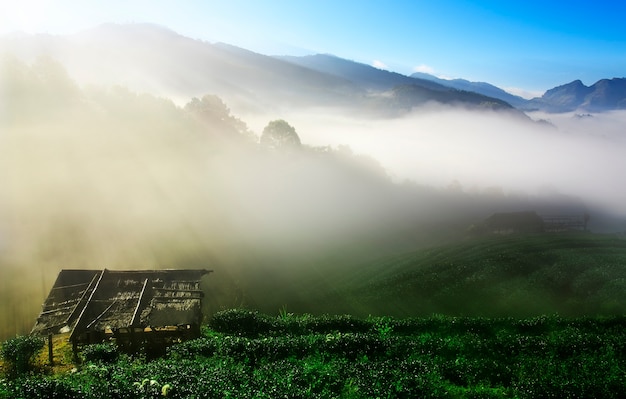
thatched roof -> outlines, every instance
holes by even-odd
[[[37,334],[72,332],[72,336],[89,331],[114,331],[121,328],[134,327],[159,327],[185,325],[198,325],[202,322],[200,279],[211,271],[190,269],[178,270],[124,271],[105,270],[61,270],[32,331]]]

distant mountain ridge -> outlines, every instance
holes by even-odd
[[[290,107],[341,107],[366,111],[359,114],[392,116],[401,114],[430,101],[481,108],[513,110],[508,103],[474,93],[460,92],[427,80],[416,79],[330,56],[313,56],[309,59],[317,62],[312,65],[265,55],[223,43],[210,43],[186,37],[159,25],[145,24],[104,24],[92,29],[71,35],[8,35],[0,38],[0,53],[10,53],[27,62],[31,62],[40,56],[49,56],[58,61],[67,69],[70,76],[80,84],[122,85],[132,90],[154,94],[184,101],[207,94],[215,94],[223,98],[233,109],[250,111],[273,110]]]
[[[49,56],[59,61],[79,84],[121,85],[133,90],[169,97],[177,101],[184,101],[207,94],[215,94],[223,98],[234,110],[257,111],[299,106],[310,107],[343,107],[364,111],[368,115],[399,115],[429,102],[465,106],[470,108],[503,110],[510,112],[537,110],[552,112],[566,112],[578,110],[594,112],[626,108],[626,78],[603,79],[588,88],[579,80],[547,91],[542,97],[526,100],[488,83],[472,82],[462,79],[447,80],[419,73],[408,76],[326,54],[319,54],[301,57],[289,56],[268,56],[224,43],[211,43],[186,37],[159,25],[147,24],[104,24],[95,28],[71,35],[58,36],[45,34],[11,34],[0,37],[0,55],[11,54],[29,63],[41,56]]]
[[[611,110],[626,109],[626,78],[615,78],[611,79],[603,79],[590,86],[584,85],[580,80],[576,80],[567,84],[556,87],[545,92],[542,97],[532,99],[523,107],[528,110],[537,109],[552,112],[568,112],[580,110],[582,111],[597,112]]]
[[[427,73],[417,72],[410,75],[413,78],[424,79],[439,83],[439,84],[460,90],[475,92],[484,95],[500,99],[516,107],[520,107],[526,104],[527,100],[519,96],[514,95],[498,87],[486,82],[473,82],[463,79],[442,79]]]
[[[316,55],[298,56],[276,56],[275,58],[287,61],[293,64],[299,65],[346,79],[371,90],[388,90],[401,85],[415,85],[434,90],[445,91],[449,89],[447,86],[425,79],[415,79],[411,77],[397,73],[373,67],[373,66],[341,58],[333,55],[325,54],[314,54]]]
[[[462,79],[447,80],[438,78],[430,74],[417,72],[409,76],[376,68],[369,65],[347,60],[333,55],[323,54],[304,56],[276,56],[281,59],[322,72],[335,75],[354,82],[370,89],[384,90],[403,85],[414,85],[429,89],[440,91],[447,91],[451,89],[473,93],[503,101],[515,107],[522,107],[528,100],[510,93],[486,82],[472,82]]]
[[[322,54],[305,56],[276,56],[276,58],[350,81],[366,90],[370,93],[370,100],[367,105],[371,108],[381,106],[381,97],[371,96],[372,92],[382,93],[395,110],[406,111],[432,101],[447,104],[454,104],[482,108],[511,111],[513,107],[506,101],[496,97],[473,91],[457,89],[431,80],[408,76],[374,67],[370,65],[344,59],[333,55]]]
[[[472,82],[462,79],[455,79],[451,80],[441,79],[425,73],[413,73],[411,77],[426,79],[461,90],[471,91],[502,100],[524,111],[538,110],[555,113],[578,111],[597,112],[626,109],[626,78],[603,79],[590,86],[586,86],[579,80],[547,90],[543,96],[529,100],[516,96],[488,83],[482,82]]]
[[[548,90],[542,97],[528,100],[508,92],[496,86],[486,82],[474,82],[463,79],[442,79],[426,73],[416,72],[409,76],[402,75],[397,73],[379,69],[372,66],[344,59],[333,55],[321,54],[304,56],[276,56],[280,59],[321,72],[348,80],[368,90],[391,90],[395,92],[402,86],[414,86],[413,92],[417,87],[442,93],[451,90],[473,93],[501,101],[521,110],[528,111],[538,110],[558,113],[578,110],[593,112],[599,112],[620,109],[626,109],[626,78],[603,79],[588,88],[579,80]],[[431,96],[435,98],[439,95],[435,93]]]
[[[221,43],[210,43],[188,38],[161,26],[149,24],[131,24],[127,25],[105,24],[76,34],[64,36],[32,35],[0,38],[1,53],[9,53],[29,62],[40,56],[50,56],[63,64],[72,78],[83,84],[123,85],[132,90],[186,100],[206,94],[217,94],[230,104],[240,103],[244,106],[266,108],[283,103],[301,105],[324,103],[335,105],[348,104],[356,97],[363,96],[363,90],[348,81],[243,49]]]

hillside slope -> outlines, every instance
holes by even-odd
[[[186,37],[161,26],[149,24],[106,24],[70,36],[24,35],[0,37],[0,50],[28,63],[42,57],[49,57],[61,63],[80,86],[99,85],[112,86],[121,85],[133,90],[171,98],[179,103],[206,94],[218,94],[236,113],[261,112],[310,107],[342,108],[379,113],[386,116],[401,114],[415,106],[431,101],[474,107],[489,103],[489,108],[510,109],[508,104],[469,92],[460,92],[426,80],[421,80],[337,58],[325,58],[312,64],[268,56],[224,43],[210,43]],[[391,89],[400,86],[414,86],[410,96],[399,95]]]
[[[428,80],[449,87],[459,90],[475,92],[483,95],[499,99],[508,103],[516,107],[524,106],[527,102],[524,98],[514,95],[503,90],[498,87],[486,82],[474,82],[463,79],[441,79],[427,73],[420,72],[416,72],[410,75],[412,78]]]
[[[337,278],[341,280],[341,294],[337,297],[346,297],[352,310],[374,314],[413,315],[437,313],[480,316],[525,316],[557,312],[564,315],[621,314],[626,310],[626,240],[614,236],[579,233],[499,237],[469,240],[462,243],[422,250],[363,265]]]
[[[222,43],[210,43],[186,37],[161,26],[149,24],[105,24],[76,34],[64,36],[42,35],[30,35],[0,38],[0,48],[28,62],[42,56],[48,56],[62,63],[71,75],[80,85],[122,85],[132,90],[183,100],[208,94],[220,95],[230,106],[270,108],[286,104],[302,106],[316,104],[346,105],[362,94],[361,89],[346,80],[240,48]]]
[[[305,56],[278,56],[276,58],[321,72],[339,77],[353,82],[370,90],[388,90],[400,85],[414,85],[433,90],[442,91],[448,91],[449,87],[426,79],[414,78],[361,63],[326,54],[317,54]]]
[[[472,89],[471,87],[459,88],[414,76],[407,76],[331,55],[322,54],[301,57],[291,56],[281,56],[276,58],[351,82],[369,93],[368,98],[365,103],[370,112],[385,112],[393,114],[400,114],[430,102],[436,102],[444,104],[460,105],[474,109],[487,109],[513,111],[512,106],[504,100]]]
[[[590,86],[584,85],[580,80],[576,80],[567,84],[562,85],[549,90],[541,97],[530,100],[524,107],[526,109],[538,109],[550,112],[567,112],[579,110],[583,111],[598,112],[612,110],[626,109],[626,78],[615,78],[611,79],[603,79]]]

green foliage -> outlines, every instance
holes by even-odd
[[[171,384],[162,384],[158,381],[154,379],[144,378],[141,382],[137,382],[133,383],[133,387],[134,387],[138,395],[143,398],[152,398],[167,397],[172,396],[173,388]]]
[[[276,318],[272,318],[255,311],[243,309],[232,309],[218,312],[209,320],[209,326],[215,331],[220,333],[253,338],[262,335],[309,334],[333,332],[346,333],[362,333],[369,332],[373,327],[371,322],[348,315],[323,315],[315,317],[308,315],[301,317],[296,317],[283,312]]]
[[[174,359],[189,359],[193,360],[197,357],[209,357],[215,355],[221,342],[215,337],[202,337],[200,338],[184,342],[167,349],[168,356]]]
[[[231,309],[215,313],[209,322],[210,327],[214,330],[221,333],[250,337],[254,337],[263,333],[267,333],[272,330],[272,320],[265,316],[260,314],[256,311],[244,309]]]
[[[28,336],[19,336],[6,340],[2,345],[0,349],[0,354],[5,362],[8,363],[10,372],[18,374],[24,373],[32,370],[34,366],[33,363],[35,357],[45,344],[45,340],[41,337],[26,335]]]
[[[305,320],[301,323],[303,330],[312,333],[321,333],[330,331],[344,333],[357,333],[368,332],[372,327],[371,323],[370,323],[365,320],[359,319],[350,315],[323,315],[318,317]]]
[[[527,399],[556,397],[568,399],[581,398],[618,399],[626,389],[626,317],[565,318],[558,316],[544,316],[525,319],[505,318],[468,318],[437,315],[425,318],[397,319],[389,317],[361,320],[346,316],[328,316],[322,317],[287,315],[275,319],[255,312],[238,309],[220,313],[217,319],[245,326],[254,336],[225,333],[204,329],[202,338],[170,347],[169,356],[151,361],[133,360],[122,355],[113,363],[91,363],[72,374],[48,377],[28,377],[15,381],[0,381],[0,398],[83,398],[87,399],[132,398],[329,398],[504,398]],[[267,323],[273,320],[271,329],[267,330]]]
[[[380,314],[407,315],[425,315],[435,313],[458,315],[497,317],[504,316],[528,317],[557,313],[570,316],[599,315],[616,315],[626,313],[626,298],[623,294],[626,284],[626,241],[610,236],[571,233],[567,234],[544,234],[474,239],[455,244],[431,248],[393,257],[359,269],[359,281],[347,283],[342,294],[366,309]]]
[[[76,105],[80,96],[80,92],[76,84],[70,77],[64,67],[50,56],[40,56],[30,66],[14,57],[3,53],[0,57],[0,86],[11,101],[7,101],[0,125],[7,122],[20,123],[27,123],[38,122],[52,118]]]
[[[300,139],[294,127],[282,119],[272,121],[265,127],[261,135],[260,142],[261,144],[273,149],[290,149],[300,147],[301,143]]]
[[[246,124],[238,118],[232,115],[230,110],[222,100],[222,99],[215,95],[206,95],[199,99],[194,97],[190,102],[185,105],[184,110],[190,114],[207,127],[209,127],[213,130],[218,132],[222,135],[228,135],[245,139],[251,139],[255,136],[249,130]]]
[[[45,377],[22,378],[14,381],[7,387],[9,392],[11,392],[11,396],[7,396],[7,398],[50,399],[79,399],[84,398],[83,393],[79,390],[72,387],[70,382],[61,379],[51,378],[45,378]]]
[[[375,328],[379,335],[382,340],[388,338],[393,331],[393,327],[392,320],[387,317],[382,317],[370,320],[374,323]]]
[[[119,353],[118,349],[116,345],[112,343],[101,343],[99,344],[93,344],[88,346],[83,349],[82,354],[85,361],[90,362],[101,362],[110,363],[115,361],[118,357]]]

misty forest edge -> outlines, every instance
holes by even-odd
[[[155,158],[144,157],[131,164],[153,174],[172,148],[192,150],[190,155],[253,177],[233,183],[225,173],[212,174],[219,186],[243,194],[242,183],[272,188],[278,194],[260,208],[290,217],[297,228],[274,219],[229,221],[209,212],[196,221],[187,214],[183,227],[168,235],[161,219],[156,235],[146,238],[137,230],[126,245],[110,236],[131,226],[112,218],[107,232],[82,228],[104,222],[118,205],[131,205],[131,222],[146,223],[167,206],[181,210],[192,201],[160,194],[167,200],[153,212],[144,213],[138,207],[148,191],[131,191],[140,201],[115,199],[119,182],[110,187],[90,185],[87,178],[117,170],[99,171],[87,162],[84,177],[72,171],[73,182],[64,179],[63,161],[42,163],[52,184],[40,183],[39,193],[50,193],[48,205],[78,204],[76,194],[85,188],[96,206],[78,207],[58,214],[41,212],[49,224],[27,217],[27,208],[16,208],[8,226],[17,246],[0,259],[15,282],[21,266],[34,259],[42,269],[25,272],[26,281],[41,272],[42,290],[59,261],[73,263],[92,277],[78,296],[78,317],[90,313],[89,327],[127,312],[131,317],[108,336],[83,335],[82,345],[113,337],[132,353],[154,340],[133,334],[158,331],[138,322],[160,301],[148,291],[168,293],[190,305],[195,322],[178,324],[175,333],[151,348],[160,357],[152,361],[128,358],[105,346],[84,346],[85,368],[48,377],[26,373],[0,380],[0,398],[63,394],[67,397],[99,397],[98,391],[122,397],[208,397],[229,392],[244,398],[281,393],[323,397],[415,396],[494,397],[528,398],[542,396],[614,398],[623,388],[623,331],[626,243],[621,234],[591,234],[593,227],[606,231],[620,225],[611,214],[567,196],[532,197],[505,193],[497,188],[468,192],[457,181],[443,189],[392,181],[382,166],[372,158],[353,153],[349,148],[313,147],[302,144],[294,126],[282,118],[269,121],[259,140],[217,95],[201,96],[180,107],[165,99],[118,88],[79,88],[56,62],[44,58],[31,66],[14,62],[12,95],[17,94],[3,126],[9,131],[2,144],[31,145],[41,138],[40,129],[58,131],[60,140],[79,140],[69,149],[54,148],[37,154],[45,161],[65,157],[76,162],[82,149],[115,163],[129,160],[114,155],[118,141],[123,151],[134,151],[146,143],[125,135],[139,134],[163,144]],[[119,299],[109,298],[88,312],[89,298],[98,301],[95,277],[110,273],[91,263],[120,244],[121,253],[138,244],[140,251],[125,259],[108,258],[118,269],[131,263],[149,266],[148,270],[127,271],[146,278],[113,284],[121,289]],[[200,274],[208,264],[217,271],[200,290],[199,280],[162,284],[160,278],[144,277],[175,265]],[[283,201],[277,209],[267,205],[282,197],[281,186],[296,178],[311,182],[320,176],[338,185],[307,187],[297,201]],[[253,234],[229,243],[197,226],[207,220],[223,225],[233,238],[253,226],[275,225],[263,241]],[[15,296],[6,302],[15,319],[15,332],[30,323],[20,312],[31,313],[38,295],[17,306]],[[303,218],[307,194],[330,206],[313,210],[313,219]],[[212,329],[200,332],[198,300],[203,297]],[[300,312],[371,315],[367,320],[344,316],[299,316],[286,310],[294,308]],[[327,213],[338,200],[344,211],[372,195],[355,214]],[[36,254],[24,256],[29,231],[34,227],[38,241]],[[393,96],[413,101],[425,92],[402,87]],[[92,143],[80,136],[96,119],[100,136]],[[278,319],[247,310],[219,311],[235,305],[279,313]],[[153,175],[153,184],[161,190],[174,180],[166,174]],[[334,199],[322,196],[315,190],[342,187],[346,190]],[[244,169],[237,160],[257,156],[254,171]],[[175,233],[194,231],[197,241],[187,242]],[[433,214],[425,218],[415,205],[424,202]],[[419,336],[395,337],[404,325]],[[115,308],[123,298],[134,298],[135,306]],[[219,375],[228,361],[224,379],[201,380],[206,375]],[[177,378],[183,374],[200,378],[194,384]],[[503,359],[517,359],[518,374]],[[22,188],[18,179],[8,180],[10,189]],[[283,386],[285,376],[301,382]],[[324,224],[329,215],[342,223]],[[182,128],[187,136],[168,136]],[[469,347],[494,348],[474,353]],[[152,121],[146,125],[138,123],[137,116]],[[101,239],[112,239],[113,246],[102,245]],[[500,109],[500,102],[480,104]],[[104,212],[100,217],[88,214],[96,209]],[[407,347],[416,355],[406,360]],[[383,373],[379,386],[370,384]],[[417,356],[421,351],[437,362]],[[127,174],[125,184],[138,177]],[[173,172],[192,172],[187,166]],[[247,256],[233,255],[245,248]],[[167,240],[174,250],[161,247]],[[171,345],[191,338],[188,344]],[[537,316],[558,313],[568,316]],[[49,190],[57,182],[59,191]]]
[[[37,93],[40,100],[45,102],[47,96],[50,101],[50,95],[59,93],[48,91],[52,88],[65,90],[65,98],[70,101],[66,103],[61,102],[61,107],[70,105],[77,106],[74,102],[80,98],[80,90],[67,77],[62,67],[47,58],[39,61],[31,68],[35,75],[39,74],[40,88],[32,87],[35,91],[30,94]],[[254,137],[242,121],[231,115],[229,110],[218,96],[205,96],[201,99],[194,98],[183,108],[205,124],[209,122],[214,123],[219,120],[221,124],[220,128],[228,127],[245,138]],[[269,123],[261,135],[260,144],[274,150],[292,148],[297,148],[302,146],[295,129],[283,120],[276,120]],[[366,164],[374,165],[374,169],[378,168],[378,173],[385,178],[384,170],[373,160],[364,159]],[[20,106],[33,108],[42,106],[16,102],[13,111],[18,111]],[[337,151],[321,147],[323,148],[312,148],[313,152],[330,152]],[[24,73],[29,67],[17,63],[12,66],[18,69],[22,68]],[[48,104],[42,108],[54,113],[54,107]],[[142,97],[128,92],[124,96],[129,96],[139,99]],[[11,115],[21,115],[21,112],[10,112]],[[156,98],[152,101],[162,102],[161,99]],[[38,117],[43,117],[38,109],[37,113]],[[29,124],[37,119],[29,118]],[[22,122],[13,120],[10,124]],[[24,89],[18,85],[17,91]],[[354,157],[359,159],[364,157],[359,155]],[[347,156],[352,156],[348,149]],[[586,219],[583,231],[586,230]],[[588,212],[583,214],[588,218]],[[96,91],[96,95],[103,94]]]
[[[365,249],[373,243],[389,253],[401,254],[405,257],[413,251],[417,242],[430,249],[435,243],[469,239],[497,243],[513,239],[529,245],[532,240],[537,247],[542,246],[537,239],[537,234],[560,233],[544,239],[546,243],[573,240],[567,245],[573,245],[569,250],[574,251],[575,245],[582,245],[583,254],[585,247],[592,251],[602,248],[621,248],[619,238],[609,245],[599,243],[607,237],[599,239],[588,237],[587,223],[600,221],[601,229],[607,229],[601,224],[612,218],[600,212],[596,213],[577,199],[557,195],[552,198],[530,198],[525,196],[505,195],[497,188],[469,194],[455,182],[443,190],[418,185],[414,182],[394,183],[383,168],[375,159],[352,152],[349,148],[311,147],[301,142],[296,130],[288,121],[277,119],[269,122],[259,139],[241,120],[231,114],[225,103],[215,95],[195,97],[183,107],[178,107],[169,100],[145,94],[137,94],[121,87],[106,89],[93,87],[81,88],[72,80],[61,65],[50,59],[42,58],[30,66],[15,59],[8,59],[9,75],[9,95],[19,94],[9,103],[8,118],[3,118],[4,127],[36,138],[35,130],[43,127],[57,126],[68,129],[70,137],[79,130],[87,128],[93,117],[104,123],[103,130],[122,127],[122,133],[131,132],[135,126],[135,116],[153,117],[158,114],[157,120],[147,126],[136,126],[146,135],[152,128],[157,134],[153,137],[169,146],[184,146],[188,144],[158,134],[183,126],[193,134],[207,135],[198,141],[196,136],[191,142],[209,144],[214,147],[212,151],[195,154],[200,157],[207,155],[211,156],[240,151],[240,145],[245,156],[261,153],[261,171],[274,173],[284,166],[292,167],[300,161],[313,164],[323,170],[325,178],[334,177],[334,173],[327,173],[323,169],[328,167],[341,172],[340,185],[355,179],[350,188],[365,196],[374,188],[393,188],[392,203],[405,207],[407,199],[419,201],[429,197],[443,207],[439,215],[455,208],[456,216],[452,222],[438,224],[435,218],[421,222],[420,228],[399,224],[404,214],[401,208],[391,216],[392,223],[387,224],[389,215],[381,215],[380,201],[389,201],[389,198],[377,197],[367,205],[355,219],[346,220],[350,225],[345,232],[360,231],[361,236],[351,238],[339,235],[339,242],[332,246],[311,241],[314,253],[321,248],[328,253],[312,263],[319,268],[319,273],[338,278],[339,283],[330,284],[318,275],[313,281],[317,284],[335,285],[329,292],[336,291],[338,286],[345,293],[351,293],[338,309],[363,314],[369,309],[379,314],[384,308],[376,308],[376,303],[381,301],[384,296],[370,298],[354,292],[368,287],[348,284],[352,278],[348,272],[331,275],[332,264],[347,261],[353,264],[350,272],[358,274],[361,266],[372,269],[372,264],[366,264],[371,248]],[[228,304],[239,303],[263,309],[277,309],[276,305],[287,298],[297,298],[293,303],[295,308],[301,308],[305,311],[315,310],[302,305],[308,300],[295,293],[298,279],[294,275],[279,276],[287,271],[286,267],[308,257],[306,244],[296,243],[294,252],[279,256],[267,253],[262,248],[253,249],[254,255],[242,262],[254,262],[254,257],[267,257],[265,268],[253,270],[246,287],[237,282],[238,276],[222,277],[227,284],[220,290],[239,293],[221,302],[214,302],[213,307],[223,308]],[[588,289],[587,293],[597,293],[606,288],[601,295],[610,295],[593,299],[598,307],[589,306],[587,312],[592,314],[600,309],[599,313],[614,314],[623,312],[623,297],[619,296],[620,289],[619,282],[623,280],[619,271],[611,270],[611,278],[598,285]],[[393,95],[400,103],[393,104],[392,108],[408,110],[423,102],[424,89],[407,86],[393,88]],[[507,104],[484,97],[475,97],[470,93],[455,92],[453,102],[457,101],[506,112],[512,108]],[[568,294],[583,295],[575,289],[576,284],[583,284],[576,279],[598,266],[581,265],[575,260],[572,264],[571,280],[558,288],[565,290],[562,298],[552,298],[555,306],[558,300],[567,299]],[[284,283],[292,288],[277,293],[278,299],[261,304],[263,290],[272,290],[272,284],[264,283],[255,288],[250,286],[258,277],[266,275],[277,285]],[[442,298],[444,303],[443,310],[452,310],[454,301],[466,299],[478,286],[469,289],[465,298],[463,292],[446,297],[443,292],[433,292],[434,296]],[[206,254],[215,266],[220,264],[210,250],[205,251],[201,246],[192,249],[201,253],[195,258],[184,259],[183,263],[197,266]],[[366,283],[381,288],[380,293],[389,288],[389,282],[401,275],[393,276],[392,271],[386,271],[389,281],[373,279]],[[559,261],[570,256],[563,253],[547,255],[545,264],[553,268],[561,265]],[[318,223],[310,236],[305,235],[300,238],[304,243],[315,234],[329,232],[330,226]],[[401,300],[392,301],[395,308],[401,310],[398,315],[409,315],[413,312]],[[459,211],[459,206],[468,199],[479,204],[470,210]],[[49,262],[58,256],[54,251],[46,253],[46,245],[41,248],[44,257]],[[430,307],[416,308],[422,314],[438,309],[434,303],[430,303]],[[384,231],[378,234],[369,231],[382,220],[386,221],[381,226]],[[363,197],[348,195],[340,199],[348,204]],[[544,309],[533,302],[534,310],[540,313],[553,310],[549,306]],[[448,94],[437,94],[434,98],[444,102],[449,101]],[[405,273],[422,273],[415,270],[411,271],[395,265],[399,272]],[[560,237],[563,231],[580,230],[572,236],[568,233],[564,239]],[[368,99],[364,106],[377,108],[379,104]],[[463,310],[464,314],[481,313],[468,307]],[[66,226],[73,235],[78,225],[72,226],[71,222]],[[529,296],[533,294],[529,286],[520,291]],[[67,120],[62,115],[69,108],[72,119]],[[330,295],[325,299],[327,305],[337,298]],[[611,292],[604,284],[616,286],[612,288],[615,296],[611,298]],[[524,303],[524,299],[511,301],[515,306]],[[402,262],[391,256],[385,262]],[[357,222],[360,216],[368,214],[367,220]],[[304,171],[304,177],[314,177],[313,173],[307,176],[307,169],[299,169]],[[364,304],[371,304],[372,308],[358,309]],[[423,226],[428,226],[428,234],[423,236]],[[582,296],[572,300],[575,305],[582,300]],[[512,212],[500,212],[499,209],[516,210]],[[49,234],[58,234],[53,226]],[[212,292],[209,296],[215,298],[219,293]],[[510,268],[515,263],[507,264],[505,260],[503,264]],[[524,217],[524,222],[511,222]],[[175,118],[177,123],[171,123],[170,116]],[[322,312],[333,309],[321,307]],[[413,300],[424,300],[417,295]],[[298,174],[286,176],[291,179]],[[508,215],[509,223],[503,221]],[[508,256],[504,250],[500,255]],[[18,266],[19,261],[11,260]],[[556,93],[556,89],[547,94]],[[227,163],[229,167],[236,163]],[[75,149],[80,149],[85,142]],[[546,215],[541,218],[538,213]],[[506,312],[506,308],[499,310]],[[582,90],[579,85],[573,84]]]

